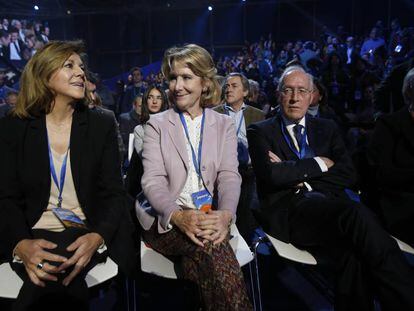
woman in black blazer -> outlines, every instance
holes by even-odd
[[[21,88],[16,107],[11,116],[2,120],[0,124],[0,235],[0,254],[7,259],[24,282],[15,306],[16,311],[30,309],[42,303],[61,308],[76,305],[77,309],[88,309],[87,289],[84,277],[90,268],[105,257],[103,250],[107,248],[110,256],[124,272],[132,271],[135,264],[132,237],[133,227],[126,208],[122,182],[114,119],[97,111],[90,111],[87,106],[90,95],[85,88],[84,66],[79,55],[84,51],[81,42],[51,42],[37,52],[25,67],[20,83]]]
[[[401,110],[389,115],[385,115],[378,120],[376,126],[369,149],[368,157],[372,165],[374,166],[380,215],[390,233],[408,243],[414,244],[414,140],[414,69],[411,69],[407,74],[404,80],[403,87],[403,96],[407,105]]]

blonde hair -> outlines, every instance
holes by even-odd
[[[201,108],[209,107],[219,104],[221,93],[221,88],[216,77],[217,70],[216,69],[212,58],[208,51],[201,47],[195,44],[187,44],[181,47],[174,47],[170,48],[165,52],[161,69],[164,76],[168,81],[170,74],[174,62],[180,63],[185,65],[192,70],[194,74],[202,78],[203,82],[203,86],[207,89],[201,94],[200,102]]]
[[[15,108],[13,114],[21,118],[31,117],[49,113],[53,109],[55,94],[49,87],[49,81],[52,75],[63,66],[64,62],[74,53],[81,55],[84,51],[84,45],[82,41],[51,41],[39,50],[35,54],[26,65],[20,79],[20,90]],[[91,101],[89,91],[85,91],[87,96],[81,102],[85,104]]]

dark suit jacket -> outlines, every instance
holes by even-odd
[[[70,141],[72,174],[77,196],[87,220],[89,229],[100,234],[104,239],[109,251],[109,256],[116,261],[122,270],[127,273],[134,270],[135,261],[132,236],[133,228],[127,209],[124,189],[122,184],[119,155],[113,118],[98,111],[93,111],[84,106],[78,105],[74,111]],[[20,240],[32,238],[31,229],[41,216],[48,204],[51,182],[45,116],[37,118],[20,119],[15,117],[7,117],[0,120],[0,217],[0,253],[11,261],[12,250]]]
[[[374,134],[368,149],[368,158],[371,164],[374,168],[380,206],[380,213],[387,227],[391,229],[407,219],[413,219],[414,215],[413,203],[414,201],[414,121],[407,108],[403,109],[395,113],[381,117],[377,122]]]
[[[343,142],[336,126],[333,121],[319,118],[306,118],[306,125],[308,141],[316,156],[322,156],[327,157],[334,161],[335,165],[326,172],[322,172],[317,162],[313,158],[299,159],[290,149],[283,136],[281,129],[281,115],[251,125],[248,129],[247,133],[249,144],[249,150],[257,180],[257,190],[261,204],[261,208],[257,214],[259,222],[268,233],[272,234],[285,241],[289,241],[288,216],[289,206],[295,203],[296,190],[295,185],[305,181],[309,183],[315,191],[321,192],[330,197],[347,198],[343,190],[352,186],[356,178],[350,157],[348,156]],[[275,153],[283,162],[277,163],[270,163],[268,151]]]
[[[414,68],[414,58],[409,60],[394,67],[390,73],[382,82],[379,88],[375,92],[375,103],[376,109],[384,113],[389,113],[391,112],[390,108],[392,103],[395,112],[404,107],[404,101],[402,95],[402,89],[403,81],[405,76],[411,68]]]
[[[256,108],[246,104],[246,108],[243,112],[244,117],[246,126],[247,127],[251,124],[260,121],[264,119],[264,113],[260,110]],[[219,113],[226,114],[226,110],[224,109],[224,105],[220,105],[216,107],[213,109]]]
[[[119,126],[121,135],[125,146],[128,146],[129,140],[129,134],[133,134],[134,132],[134,128],[141,123],[140,118],[140,117],[133,108],[132,110],[127,113],[124,113],[119,116]]]

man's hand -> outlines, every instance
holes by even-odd
[[[273,163],[279,163],[283,161],[277,156],[277,155],[270,151],[268,151],[269,158],[272,164]]]
[[[323,160],[328,169],[332,167],[335,163],[330,159],[326,157],[319,156],[319,158]]]

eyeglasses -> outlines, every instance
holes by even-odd
[[[287,96],[291,96],[296,92],[300,97],[304,97],[309,94],[313,92],[313,90],[309,90],[305,88],[295,88],[285,87],[287,88],[283,88],[282,91],[283,95]]]

